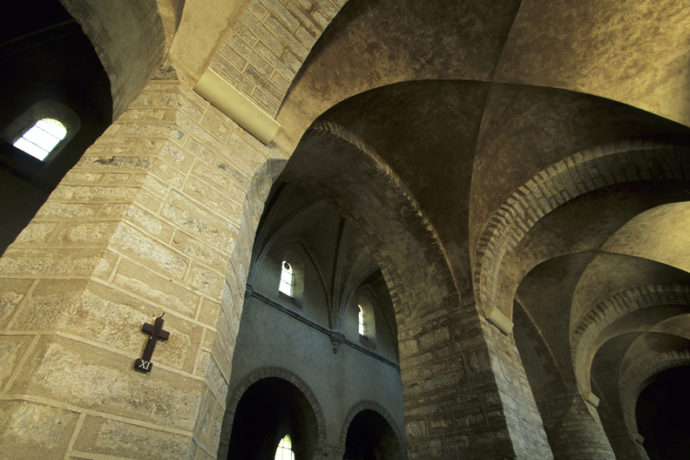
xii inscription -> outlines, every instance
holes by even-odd
[[[134,364],[134,369],[141,372],[146,373],[150,372],[153,366],[151,360],[154,349],[158,340],[167,340],[170,332],[163,330],[163,317],[164,313],[156,319],[153,325],[146,323],[142,326],[142,331],[149,334],[149,336],[142,357],[136,360]]]

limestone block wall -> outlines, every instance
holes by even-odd
[[[294,78],[309,52],[321,34],[345,3],[345,0],[252,0],[211,62],[211,68],[233,85],[268,113],[272,115],[276,114]]]
[[[552,448],[549,444],[541,417],[526,375],[514,337],[505,335],[495,327],[491,325],[482,318],[482,327],[491,358],[491,366],[503,407],[503,414],[517,458],[534,458],[547,459],[553,457]]]
[[[602,426],[596,410],[588,407],[579,393],[574,392],[549,397],[539,400],[538,404],[543,415],[544,422],[548,427],[549,439],[557,458],[570,459],[584,458],[593,459],[612,459],[616,458]],[[638,458],[636,456],[624,458]]]
[[[0,361],[0,445],[6,458],[58,457],[73,458],[89,455],[112,455],[141,458],[214,458],[223,411],[233,343],[238,327],[243,289],[236,288],[234,278],[246,279],[241,257],[248,259],[254,232],[271,181],[267,161],[271,152],[178,81],[151,81],[125,112],[86,153],[55,190],[34,219],[0,259]],[[141,354],[148,336],[141,332],[142,325],[163,313],[170,339],[157,345],[151,374],[134,372],[133,363]],[[222,293],[238,301],[227,301],[221,314]]]

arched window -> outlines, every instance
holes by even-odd
[[[43,161],[67,135],[67,130],[64,124],[57,120],[52,118],[44,118],[39,120],[30,128],[22,134],[23,135],[12,144],[17,148],[38,159]]]
[[[361,335],[366,335],[366,328],[364,318],[364,312],[361,305],[358,304],[358,333]]]
[[[373,302],[372,297],[366,289],[359,292],[356,304],[357,308],[357,328],[359,340],[362,341],[368,345],[374,345],[376,337],[376,323],[374,303]]]
[[[288,296],[293,297],[294,293],[295,279],[295,274],[293,270],[292,265],[287,261],[283,259],[281,266],[281,272],[279,286],[279,291],[284,294]]]
[[[292,443],[291,439],[289,435],[285,435],[280,441],[276,450],[275,456],[275,460],[295,460],[295,455],[292,449]]]

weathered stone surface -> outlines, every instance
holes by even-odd
[[[139,357],[148,336],[141,333],[141,328],[144,323],[152,323],[153,319],[161,314],[160,310],[141,305],[140,301],[111,288],[97,284],[83,281],[68,283],[56,280],[44,280],[39,283],[25,303],[23,309],[14,322],[13,330],[43,330],[50,329],[68,333],[91,340],[96,340],[112,349],[127,353],[134,358]],[[192,372],[197,351],[201,338],[201,328],[188,321],[172,316],[167,316],[165,327],[173,335],[173,339],[158,346],[155,361],[186,372]]]
[[[123,259],[119,264],[113,279],[114,284],[134,294],[138,295],[163,308],[172,309],[191,318],[195,315],[199,302],[199,296],[170,279],[151,272],[144,267]]]
[[[0,282],[0,326],[4,327],[12,317],[20,303],[30,288],[33,282],[32,280],[24,279],[2,279]]]
[[[202,403],[199,409],[199,415],[197,418],[197,424],[195,428],[196,439],[200,443],[209,451],[215,451],[221,432],[221,425],[225,409],[224,399],[222,404],[217,400],[215,395],[207,388],[204,391]]]
[[[181,280],[188,268],[189,261],[185,258],[171,250],[161,243],[133,228],[125,225],[120,225],[113,236],[112,244],[112,248],[130,259],[148,267],[153,271],[172,279]]]
[[[32,458],[60,458],[66,452],[79,415],[71,411],[36,403],[25,401],[6,401],[0,401],[0,411],[3,415],[0,419],[0,442],[3,458],[22,460]]]
[[[165,425],[192,431],[199,402],[202,383],[198,380],[172,373],[154,365],[152,373],[144,374],[134,371],[133,366],[135,356],[131,358],[80,342],[60,337],[46,337],[41,339],[27,365],[25,371],[14,383],[9,392],[22,392],[29,395],[69,402],[69,404],[157,424],[161,417],[166,420]]]
[[[5,387],[18,365],[20,360],[34,337],[29,335],[25,336],[6,336],[0,335],[0,362],[3,363],[0,369],[0,392]]]
[[[47,248],[43,250],[28,248],[10,247],[0,260],[0,274],[5,275],[30,277],[40,275],[46,277],[56,277],[77,278],[89,276],[100,261],[101,251],[97,249],[61,249]]]
[[[124,422],[95,416],[87,416],[84,420],[83,425],[74,444],[73,449],[88,458],[88,454],[130,458],[186,458],[190,447],[190,436],[158,430]]]

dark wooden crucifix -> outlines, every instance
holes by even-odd
[[[151,371],[153,364],[151,358],[158,339],[165,340],[169,339],[169,332],[162,329],[164,321],[163,318],[164,312],[160,317],[156,318],[154,325],[147,323],[144,324],[142,328],[143,332],[150,334],[144,350],[142,358],[137,359],[134,364],[134,369],[141,372],[146,373]]]

